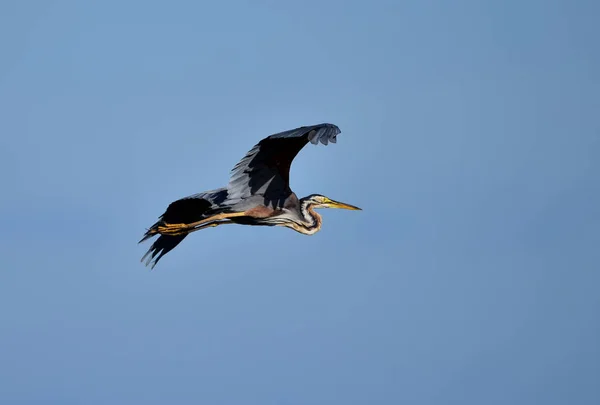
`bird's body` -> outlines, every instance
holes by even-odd
[[[326,145],[330,142],[335,143],[340,130],[334,124],[321,124],[302,127],[272,135],[262,140],[250,150],[242,160],[233,168],[229,184],[225,187],[192,195],[172,202],[157,222],[148,229],[140,243],[156,235],[160,235],[141,260],[151,255],[146,264],[153,261],[152,268],[167,253],[180,243],[188,234],[198,230],[230,223],[243,225],[284,226],[306,235],[312,235],[320,230],[322,222],[320,215],[315,212],[313,208],[340,208],[358,210],[359,208],[332,200],[324,196],[315,194],[299,199],[289,186],[289,172],[292,161],[299,151],[309,142],[316,144],[320,142]]]

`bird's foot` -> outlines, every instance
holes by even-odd
[[[179,224],[166,224],[158,226],[157,231],[159,233],[165,235],[172,235],[172,236],[180,234],[182,232],[189,230],[189,225],[187,224],[181,223]]]

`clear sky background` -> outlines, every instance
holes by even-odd
[[[600,52],[599,3],[594,1],[222,1],[106,1],[99,2],[67,1],[13,1],[0,4],[0,240],[0,404],[345,404],[600,404]],[[275,132],[322,122],[336,123],[343,130],[336,145],[306,146],[292,166],[291,183],[298,196],[319,193],[362,207],[364,211],[323,210],[323,231],[309,238],[284,228],[220,227],[193,234],[150,271],[138,261],[149,246],[136,243],[172,200],[226,184],[233,165],[261,138]]]

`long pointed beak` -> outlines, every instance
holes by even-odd
[[[336,201],[331,200],[327,205],[328,208],[334,208],[352,210],[362,210],[361,208],[348,204]]]

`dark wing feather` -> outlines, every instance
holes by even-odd
[[[175,201],[169,204],[166,210],[152,226],[148,229],[139,243],[141,243],[157,235],[156,229],[163,224],[191,223],[201,220],[222,210],[220,205],[225,198],[227,193],[225,189],[218,189],[192,195]],[[147,257],[146,265],[151,264],[152,269],[162,257],[176,247],[187,236],[187,234],[173,236],[167,235],[160,235],[154,242],[141,260],[143,262]]]
[[[228,187],[228,200],[236,202],[254,195],[262,195],[265,199],[265,205],[269,206],[280,207],[291,192],[289,185],[289,172],[293,160],[300,150],[309,142],[316,145],[320,142],[325,145],[336,142],[336,137],[342,132],[336,125],[324,123],[318,125],[306,126],[278,133],[265,138],[255,145],[233,169]]]

